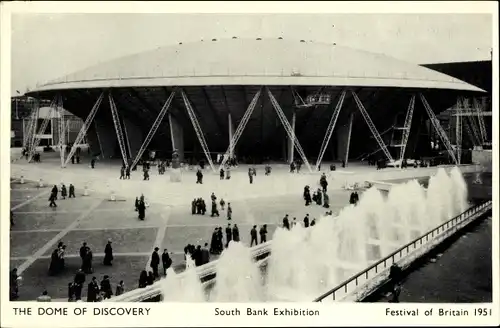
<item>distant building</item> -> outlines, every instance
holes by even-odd
[[[59,132],[57,128],[57,123],[61,118],[59,113],[51,112],[50,101],[44,100],[40,100],[38,113],[32,112],[35,105],[35,98],[23,96],[11,98],[11,147],[22,147],[24,139],[26,136],[30,122],[34,117],[38,116],[37,123],[37,133],[39,131],[43,121],[46,117],[50,119],[44,133],[40,134],[40,146],[50,146],[57,145],[59,141]],[[65,144],[74,143],[79,132],[83,124],[83,120],[64,109],[63,119],[66,125],[65,131],[66,135]]]

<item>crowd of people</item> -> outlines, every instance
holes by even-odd
[[[237,224],[228,223],[224,230],[221,226],[215,227],[209,243],[195,245],[189,244],[184,248],[185,259],[190,258],[197,267],[209,263],[211,255],[220,255],[231,241],[240,242],[240,232]],[[80,301],[86,280],[86,276],[94,274],[93,261],[93,252],[84,242],[80,249],[81,267],[76,273],[73,281],[68,284],[68,301]],[[171,267],[173,262],[167,249],[159,255],[159,247],[154,248],[149,265],[150,271],[144,270],[140,273],[138,287],[143,288],[153,284],[156,279],[160,278],[160,264],[163,269],[163,275],[167,275],[167,269]],[[93,275],[87,286],[87,302],[94,302],[100,301],[123,293],[125,289],[124,282],[120,281],[116,286],[115,294],[112,287],[111,277],[104,275],[99,283]],[[319,181],[320,187],[311,195],[309,186],[305,186],[303,197],[307,206],[314,202],[318,205],[329,209],[329,198],[327,194],[328,182],[324,172]],[[49,269],[49,275],[58,275],[65,270],[65,258],[66,245],[61,241],[52,253]],[[218,202],[214,192],[210,195],[211,203],[211,217],[220,217],[219,208],[227,213],[227,220],[232,220],[232,210],[231,203],[226,203],[223,198]],[[68,191],[63,183],[59,189],[56,185],[52,188],[49,207],[57,207],[55,202],[58,198],[59,192],[62,199],[75,198],[75,187],[70,183]],[[266,223],[259,227],[254,224],[250,230],[250,247],[267,241],[268,228]],[[200,197],[193,200],[191,204],[191,215],[206,215],[207,207],[204,199]],[[138,218],[144,221],[147,204],[143,195],[135,198],[135,209],[138,213]],[[113,260],[113,249],[110,239],[105,246],[104,253],[103,265],[111,267]],[[221,180],[229,180],[231,176],[231,165],[227,165],[220,169],[219,175]],[[296,218],[290,219],[287,213],[283,219],[283,228],[289,230],[298,223]],[[17,281],[16,270],[11,273],[11,294],[17,296]],[[120,170],[120,179],[130,179],[130,166],[123,165]],[[307,228],[316,225],[316,219],[310,217],[307,213],[303,220],[303,226]],[[299,173],[302,165],[301,161],[295,161],[290,164],[290,173]],[[257,174],[255,167],[248,167],[249,184],[252,184]],[[144,162],[143,167],[144,180],[149,180],[150,163]],[[158,172],[161,176],[169,165],[167,161],[161,161],[158,165]],[[196,184],[203,184],[203,179],[202,165],[196,172]],[[350,195],[350,203],[355,204],[359,199],[356,191]],[[41,301],[45,301],[50,297],[45,290],[40,297]],[[271,165],[265,165],[265,175],[271,175]],[[91,168],[95,167],[95,159],[91,160]],[[77,151],[76,163],[79,163],[79,151]],[[331,211],[325,215],[333,215]],[[335,170],[334,165],[329,168]]]

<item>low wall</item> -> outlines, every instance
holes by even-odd
[[[114,297],[104,302],[157,302],[161,301],[161,287],[164,279],[162,279],[147,287],[133,290],[116,297]],[[216,267],[219,260],[215,260],[204,265],[197,267],[196,271],[205,288],[211,287],[215,283],[216,273]],[[270,254],[271,241],[251,247],[252,256],[253,260],[263,264]],[[186,273],[184,272],[177,275],[177,279],[182,279]]]

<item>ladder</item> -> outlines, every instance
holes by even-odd
[[[461,163],[462,143],[462,115],[458,115],[454,118],[456,118],[456,130],[455,134],[456,138],[456,149],[457,163],[459,164]],[[459,99],[457,102],[457,110],[459,113],[462,109],[462,105]]]
[[[28,124],[27,131],[23,139],[23,148],[27,151],[29,152],[30,150],[31,145],[33,144],[34,136],[36,133],[37,124],[39,111],[39,104],[38,100],[34,100],[34,105],[30,114],[28,118],[29,118]],[[24,121],[23,124],[24,126]]]
[[[403,158],[404,160],[405,152],[410,133],[411,128],[415,102],[415,95],[412,95],[408,108],[403,129],[403,133],[402,144],[400,152],[400,167],[402,166]]]
[[[33,142],[31,145],[29,152],[28,162],[31,162],[36,151],[36,149],[39,145],[41,140],[41,135],[44,134],[49,122],[51,119],[53,114],[54,108],[56,105],[56,99],[54,99],[51,104],[50,107],[49,113],[47,117],[45,117],[40,127],[38,134],[34,135]],[[37,118],[38,120],[38,115]]]

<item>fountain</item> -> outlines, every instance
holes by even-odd
[[[214,288],[205,296],[200,282],[193,267],[188,265],[187,273],[179,280],[173,272],[169,272],[163,283],[163,301],[218,302],[243,302],[310,301],[371,264],[386,256],[396,249],[449,219],[462,213],[467,207],[467,186],[459,169],[454,167],[449,174],[443,169],[439,169],[436,175],[430,178],[427,190],[414,180],[393,187],[386,196],[373,187],[362,194],[358,204],[345,207],[337,216],[326,216],[319,219],[314,227],[305,228],[298,224],[289,231],[278,227],[274,234],[271,249],[271,255],[268,259],[266,273],[263,278],[257,264],[253,262],[249,248],[237,242],[231,242],[229,246],[222,254],[216,266],[217,279]]]
[[[227,249],[222,254],[217,263],[216,269],[217,273],[217,281],[213,290],[210,294],[210,301],[219,302],[263,302],[262,275],[257,264],[253,262],[251,252],[249,248],[238,242],[231,241]]]

